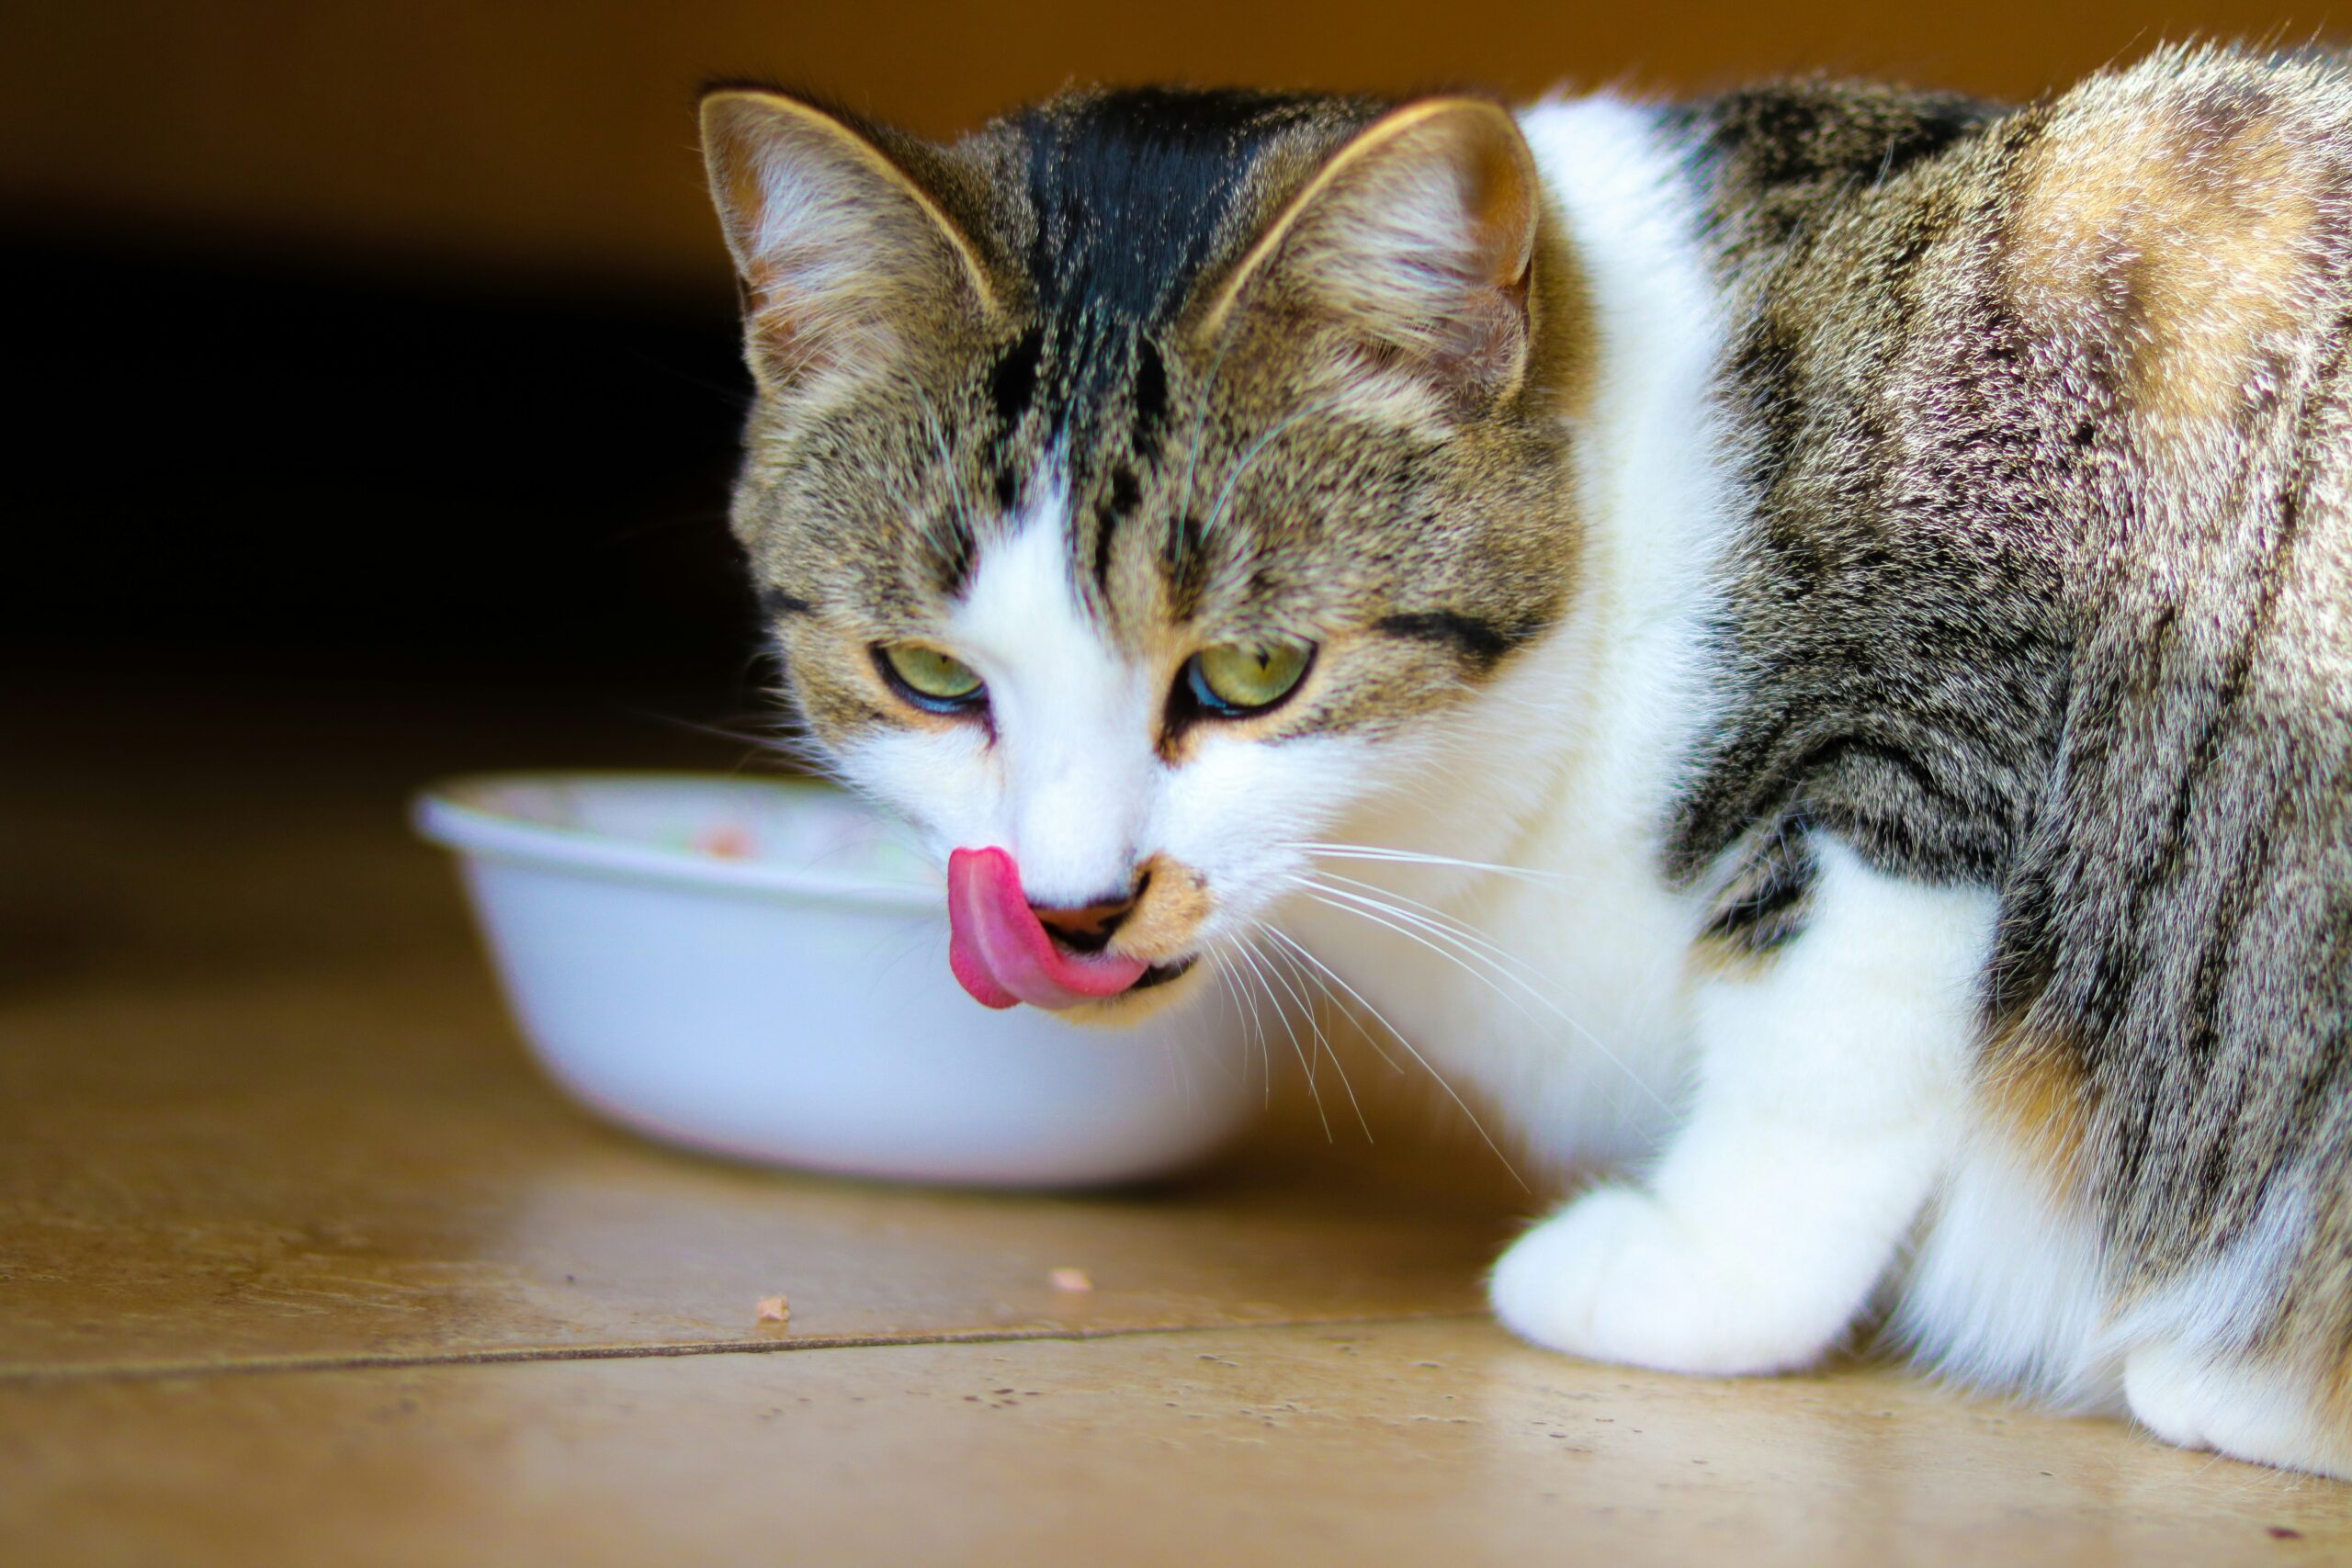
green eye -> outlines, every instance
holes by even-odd
[[[954,712],[968,705],[982,694],[982,682],[967,666],[941,650],[918,643],[899,643],[876,647],[876,660],[884,673],[899,693],[916,705],[934,712]]]
[[[1292,694],[1312,663],[1315,645],[1277,639],[1261,643],[1222,643],[1204,648],[1193,656],[1186,667],[1185,683],[1193,698],[1211,713],[1233,715],[1268,708]]]

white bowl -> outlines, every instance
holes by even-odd
[[[876,814],[827,785],[679,775],[544,774],[447,781],[420,796],[414,818],[421,833],[460,852],[466,882],[522,1031],[550,1074],[592,1108],[659,1138],[745,1157],[865,1176],[995,1185],[1060,1186],[1108,1183],[1164,1172],[1195,1159],[1234,1132],[1256,1104],[1238,1020],[1212,1008],[1180,1009],[1130,1030],[1080,1029],[1030,1007],[992,1013],[955,984],[946,958],[948,929],[939,875]]]

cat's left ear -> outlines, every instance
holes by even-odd
[[[1480,400],[1508,394],[1524,377],[1530,353],[1532,284],[1542,207],[1539,176],[1530,149],[1513,118],[1497,104],[1471,98],[1440,98],[1413,103],[1375,119],[1336,152],[1264,231],[1221,288],[1203,323],[1207,333],[1222,333],[1232,312],[1271,305],[1355,329],[1461,396]]]
[[[707,93],[699,105],[704,148],[714,201],[747,296],[746,327],[754,375],[770,387],[789,386],[848,365],[870,365],[934,333],[948,321],[991,308],[991,286],[968,238],[904,163],[911,145],[813,104],[764,89],[722,88]]]

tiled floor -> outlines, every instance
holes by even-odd
[[[1510,1343],[1477,1314],[1476,1272],[1526,1203],[1472,1140],[1427,1137],[1391,1095],[1379,1147],[1328,1146],[1291,1102],[1250,1147],[1210,1173],[1153,1190],[1089,1198],[957,1195],[774,1174],[667,1151],[605,1129],[555,1097],[513,1043],[445,868],[400,826],[404,790],[446,767],[713,755],[449,708],[18,703],[0,787],[0,1562],[442,1562],[1459,1561],[2322,1562],[2352,1554],[2352,1489],[2160,1449],[2108,1422],[2053,1419],[1937,1391],[1886,1369],[1741,1384],[1650,1377],[1547,1357]],[[755,1300],[783,1291],[793,1303],[786,1328],[753,1322]],[[1055,1266],[1086,1268],[1091,1293],[1052,1291]]]

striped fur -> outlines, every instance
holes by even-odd
[[[1181,865],[1186,904],[1137,920],[1172,962],[1278,926],[1562,1164],[1648,1154],[1644,1182],[1594,1192],[1528,1235],[1497,1273],[1498,1310],[1531,1337],[1585,1353],[1719,1371],[1802,1364],[1835,1342],[1890,1288],[1896,1335],[1954,1372],[2087,1405],[2122,1401],[2160,1434],[2267,1461],[2352,1475],[2352,73],[2335,58],[2171,50],[2023,109],[1827,80],[1776,84],[1689,104],[1563,103],[1510,123],[1490,106],[1158,89],[1071,94],[936,148],[795,99],[734,90],[706,110],[714,187],[748,290],[749,352],[762,388],[735,514],[805,717],[842,768],[952,843],[1023,833],[1059,854],[1020,759],[1118,751],[1086,808],[1125,824],[1064,855],[1073,897],[1145,863]],[[1023,616],[1056,623],[1037,643],[1104,669],[1093,731],[1035,739],[894,704],[867,650],[881,640],[950,637],[984,601],[1014,728]],[[1154,694],[1205,639],[1293,635],[1320,649],[1299,698],[1244,725],[1186,727]],[[1531,868],[1510,885],[1435,865],[1367,864],[1337,898],[1306,840]],[[1466,926],[1524,995],[1477,990],[1424,952]],[[1148,1005],[1196,993],[1206,962]]]

